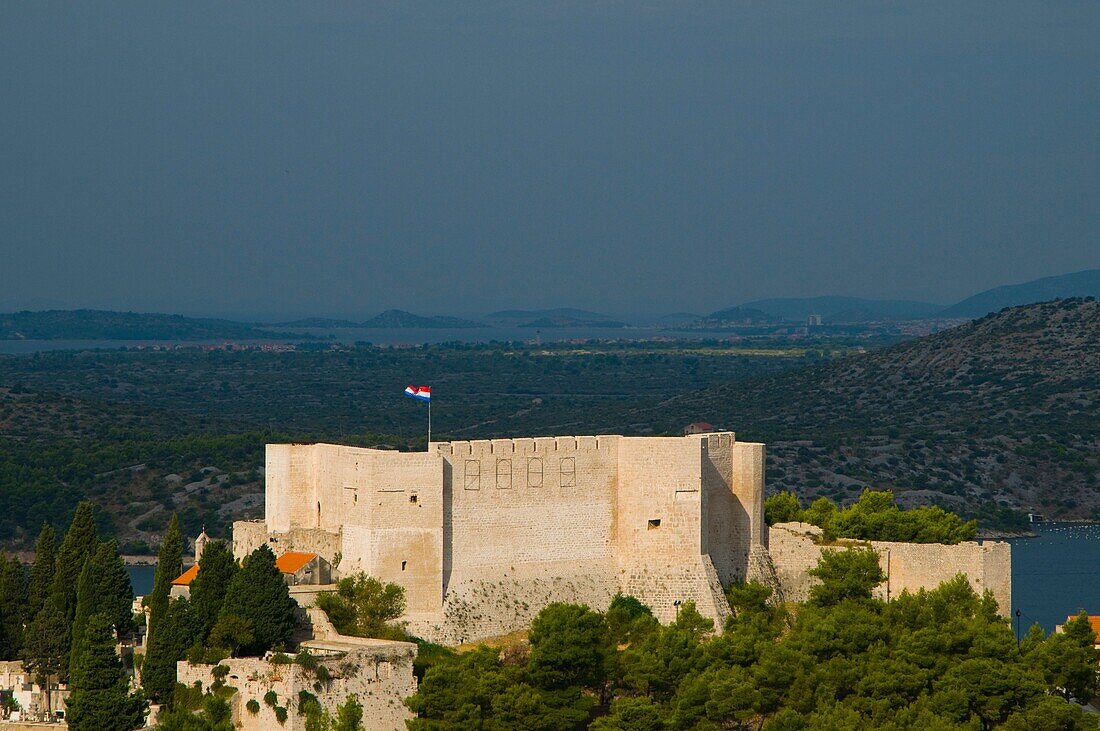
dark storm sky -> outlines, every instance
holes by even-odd
[[[760,297],[843,294],[950,302],[990,286],[1100,266],[1100,4],[1093,2],[614,2],[280,2],[66,3],[7,0],[0,5],[0,303],[3,309],[82,306],[237,316],[299,314],[367,315],[392,306],[423,312],[477,313],[504,307],[580,306],[619,314],[711,310]]]

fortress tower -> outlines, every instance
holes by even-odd
[[[553,601],[577,601],[603,610],[617,591],[633,595],[650,605],[662,621],[673,619],[679,602],[693,600],[702,613],[720,622],[730,613],[721,586],[745,577],[753,548],[763,546],[763,444],[737,442],[732,432],[722,432],[675,437],[584,436],[432,443],[428,452],[406,453],[322,444],[274,444],[267,447],[265,520],[234,523],[234,552],[239,558],[265,542],[278,554],[291,550],[319,553],[340,576],[360,571],[406,587],[410,628],[427,639],[464,641],[524,628],[543,606]]]

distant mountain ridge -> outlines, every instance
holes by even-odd
[[[995,287],[967,298],[941,311],[938,316],[948,318],[972,318],[981,317],[1004,308],[1070,297],[1100,297],[1100,269],[1092,269],[1067,274],[1042,278],[1018,284]]]
[[[61,339],[84,340],[202,340],[225,339],[269,339],[286,338],[288,334],[271,331],[249,324],[214,318],[190,318],[179,315],[91,310],[50,310],[36,312],[24,311],[0,315],[0,340],[54,340]]]
[[[758,309],[742,306],[736,306],[713,312],[697,321],[695,325],[702,326],[744,325],[757,324],[768,324],[778,320],[771,315]]]
[[[808,298],[773,298],[744,303],[740,307],[758,310],[778,320],[803,322],[811,315],[821,315],[825,322],[856,322],[922,319],[933,315],[942,309],[941,305],[918,301],[902,300],[882,300],[840,296],[821,296]]]

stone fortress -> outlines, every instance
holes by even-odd
[[[406,588],[408,629],[423,638],[454,645],[526,628],[541,608],[553,601],[581,602],[602,611],[618,591],[638,597],[664,622],[673,619],[681,603],[690,600],[720,627],[730,610],[722,586],[753,578],[771,585],[781,600],[804,600],[820,549],[811,525],[787,524],[768,529],[764,522],[764,445],[737,441],[732,431],[673,437],[592,436],[433,442],[427,452],[409,453],[323,444],[273,444],[267,446],[265,520],[236,522],[233,528],[234,552],[239,559],[261,545],[269,545],[277,556],[289,551],[317,553],[334,579],[360,571]],[[1006,616],[1010,611],[1010,555],[1007,543],[992,542],[939,546],[874,542],[888,578],[880,590],[884,597],[935,586],[962,572],[978,592],[990,588]],[[309,591],[295,594],[308,604]]]

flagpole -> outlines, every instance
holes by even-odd
[[[428,404],[428,438],[427,451],[431,452],[430,451],[431,427],[431,402],[429,399]]]

